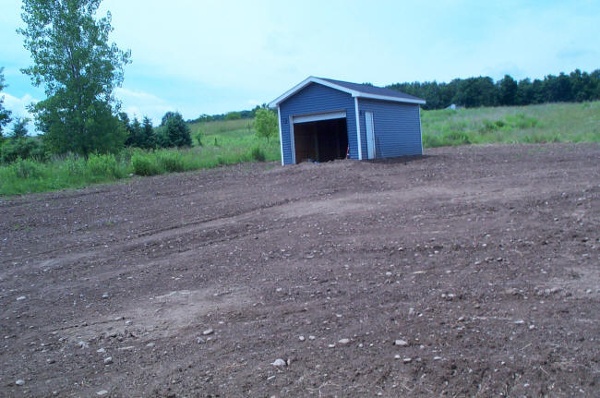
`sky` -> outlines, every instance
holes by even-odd
[[[426,81],[448,82],[455,78],[489,76],[497,81],[507,74],[518,80],[526,78],[534,79],[579,69],[590,73],[600,67],[600,0],[511,0],[493,1],[471,0],[172,0],[103,0],[97,16],[102,17],[110,10],[114,30],[109,39],[123,49],[132,51],[132,64],[126,66],[124,84],[114,92],[131,118],[149,116],[156,125],[167,111],[180,112],[185,119],[193,119],[203,114],[218,114],[249,109],[271,101],[310,76],[315,76],[383,86],[399,82]],[[27,116],[26,105],[45,98],[43,87],[37,88],[19,70],[31,65],[31,59],[15,29],[24,26],[21,17],[21,2],[16,0],[0,0],[0,66],[5,68],[4,106],[12,111],[14,116]]]

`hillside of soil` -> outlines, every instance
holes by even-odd
[[[422,158],[377,162],[340,161],[283,167],[272,163],[248,164],[205,171],[131,180],[120,184],[0,200],[0,395],[15,397],[297,397],[397,396],[595,397],[600,387],[600,146],[596,144],[551,144],[547,145],[495,145],[432,149]]]

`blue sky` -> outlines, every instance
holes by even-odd
[[[257,104],[268,103],[310,75],[380,85],[409,81],[430,81],[447,82],[457,77],[490,76],[496,81],[508,73],[518,80],[526,77],[542,78],[546,75],[572,71],[577,68],[589,72],[600,68],[600,2],[596,0],[513,0],[493,1],[471,0],[408,1],[404,0],[170,0],[104,0],[98,15],[102,16],[110,9],[114,31],[110,39],[123,49],[131,49],[133,63],[126,67],[124,85],[115,93],[130,116],[149,116],[157,123],[166,111],[179,111],[188,120],[203,114],[213,114],[253,108]],[[21,1],[0,0],[0,67],[4,67],[5,82],[10,86],[4,90],[5,106],[13,111],[14,116],[25,116],[25,104],[44,98],[43,90],[32,86],[28,77],[21,74],[18,69],[30,66],[30,58],[15,30],[22,25],[20,14]]]

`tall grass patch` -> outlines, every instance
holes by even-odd
[[[160,167],[155,157],[152,153],[143,151],[136,151],[131,158],[132,169],[134,174],[141,176],[151,176],[161,174],[165,171]]]
[[[87,160],[87,171],[91,180],[104,181],[109,181],[123,178],[127,173],[127,166],[123,164],[112,154],[92,154]]]
[[[596,142],[600,141],[600,133],[599,129],[600,101],[581,104],[549,104],[520,107],[508,107],[423,111],[422,116],[423,143],[425,147],[432,147],[468,144],[507,143]]]

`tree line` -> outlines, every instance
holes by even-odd
[[[226,113],[220,114],[212,114],[214,115],[203,114],[195,119],[191,119],[186,122],[190,123],[208,122],[217,121],[235,120],[244,119],[251,119],[255,118],[257,111],[262,108],[266,108],[267,107],[266,103],[261,106],[257,105],[251,110],[234,111]]]
[[[425,99],[427,102],[423,109],[442,109],[454,105],[467,107],[520,106],[555,102],[579,102],[600,100],[600,70],[595,70],[590,73],[577,69],[569,74],[562,72],[557,76],[549,74],[542,79],[533,79],[527,78],[517,81],[509,75],[505,75],[501,80],[495,82],[491,77],[472,77],[464,79],[455,79],[448,83],[428,82],[414,82],[396,83],[386,87]]]

